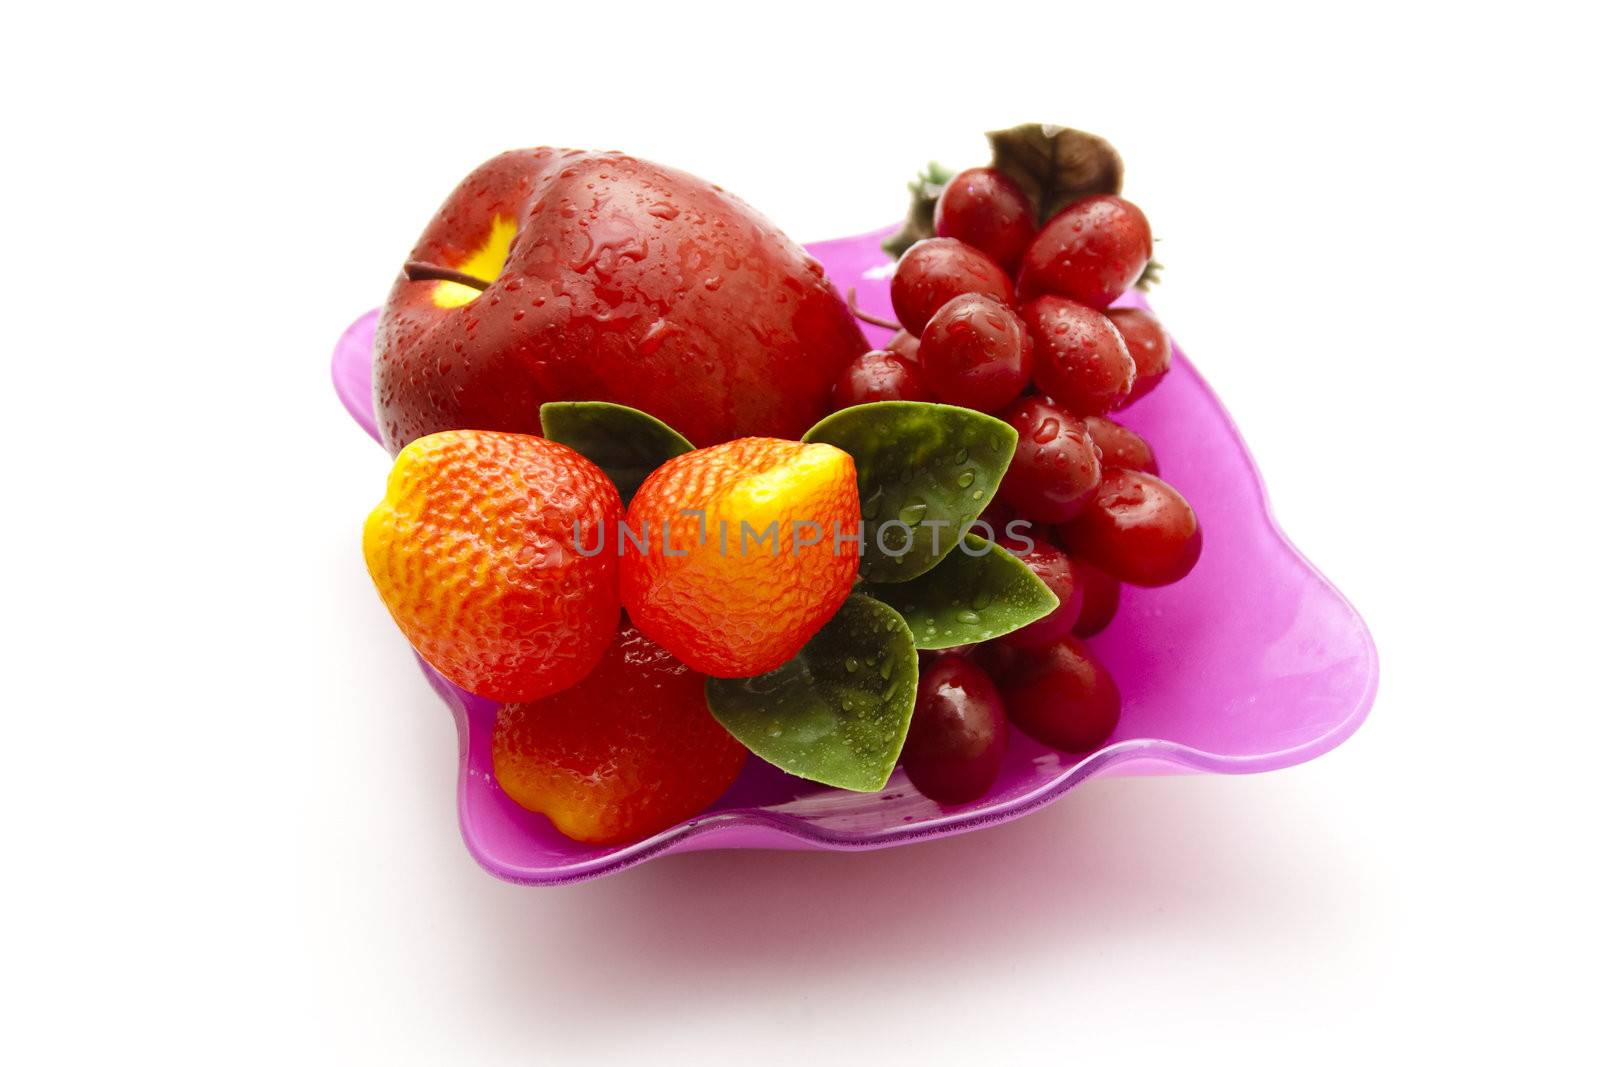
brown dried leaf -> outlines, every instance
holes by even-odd
[[[1027,124],[987,134],[993,151],[993,166],[1015,180],[1033,202],[1040,226],[1069,203],[1091,195],[1119,193],[1124,169],[1115,148],[1100,137],[1078,130],[1046,124]]]

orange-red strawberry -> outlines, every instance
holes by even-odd
[[[369,573],[398,625],[420,654],[444,676],[466,690],[496,700],[533,700],[575,684],[593,669],[616,631],[619,613],[615,554],[609,550],[584,556],[578,546],[592,547],[602,528],[609,537],[623,513],[617,490],[598,467],[566,446],[529,435],[463,430],[438,433],[414,441],[397,456],[384,498],[365,523],[363,546]]]
[[[710,714],[705,699],[705,677],[685,667],[632,626],[624,626],[590,675],[574,687],[536,702],[508,704],[499,710],[493,736],[493,768],[501,788],[520,806],[547,815],[562,834],[587,843],[614,844],[642,838],[702,811],[733,782],[747,752]]]
[[[745,677],[770,671],[793,657],[843,603],[857,575],[860,513],[854,462],[848,454],[832,446],[766,438],[744,438],[670,459],[644,482],[630,504],[622,552],[622,600],[634,624],[690,667],[716,677]]]

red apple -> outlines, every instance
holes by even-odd
[[[702,447],[744,436],[797,437],[829,410],[829,390],[849,362],[867,349],[863,334],[814,259],[743,202],[695,176],[620,154],[541,148],[507,152],[480,166],[453,192],[420,238],[389,296],[378,328],[374,374],[375,407],[385,443],[392,452],[433,431],[462,428],[539,433],[538,406],[552,400],[606,400],[647,410]]]

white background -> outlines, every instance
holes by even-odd
[[[8,11],[0,52],[4,113],[4,594],[4,761],[3,1058],[194,1061],[846,1063],[1210,1059],[1340,1063],[1358,1056],[1496,1054],[1543,1062],[1594,1052],[1596,667],[1595,286],[1594,30],[1573,5],[1263,5],[916,5],[878,15],[866,5],[494,5],[459,2],[413,6],[40,5]],[[413,237],[459,177],[501,148],[542,143],[621,148],[695,171],[738,192],[802,240],[857,232],[897,218],[905,179],[926,160],[980,162],[985,128],[1052,120],[1107,134],[1128,161],[1127,191],[1153,219],[1167,272],[1154,304],[1231,408],[1260,461],[1283,526],[1368,618],[1385,672],[1371,720],[1347,745],[1315,763],[1262,777],[1096,781],[1029,819],[958,839],[866,855],[704,854],[670,859],[591,884],[542,891],[500,884],[474,866],[455,829],[455,732],[366,580],[357,535],[388,465],[334,401],[326,359],[341,328],[380,299]]]

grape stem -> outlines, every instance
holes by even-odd
[[[879,317],[863,311],[856,305],[856,288],[850,287],[847,291],[847,308],[855,317],[872,325],[887,329],[900,331],[903,327],[896,321]]]
[[[409,261],[404,264],[404,272],[409,281],[424,281],[437,280],[457,283],[481,291],[485,290],[492,283],[476,276],[434,264],[420,261]]]

